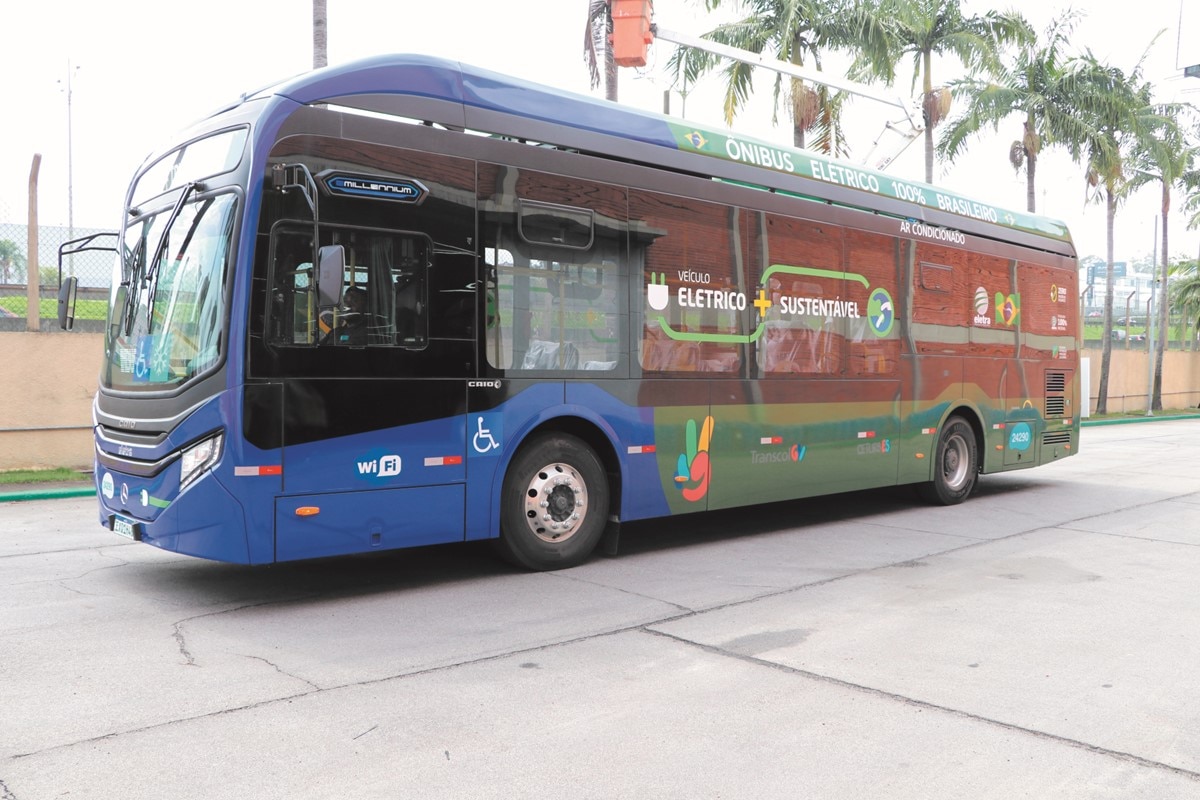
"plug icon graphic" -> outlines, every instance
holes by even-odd
[[[666,283],[666,277],[665,273],[655,273],[651,272],[650,281],[646,288],[647,300],[651,308],[657,311],[662,311],[667,307],[669,300],[669,289]]]

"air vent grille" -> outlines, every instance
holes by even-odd
[[[1045,418],[1064,417],[1066,408],[1066,399],[1065,395],[1067,384],[1067,374],[1062,372],[1046,372],[1045,377]]]

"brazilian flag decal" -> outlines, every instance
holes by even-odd
[[[1001,293],[995,293],[995,315],[997,323],[1003,325],[1011,327],[1016,325],[1020,315],[1020,294],[1005,295]]]

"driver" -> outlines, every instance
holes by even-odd
[[[345,292],[343,299],[343,308],[339,318],[339,324],[326,335],[325,343],[354,346],[365,346],[367,342],[367,294],[365,289],[352,285]]]

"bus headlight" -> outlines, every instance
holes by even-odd
[[[180,486],[181,490],[198,478],[203,471],[215,465],[221,457],[223,441],[223,432],[182,450]]]

